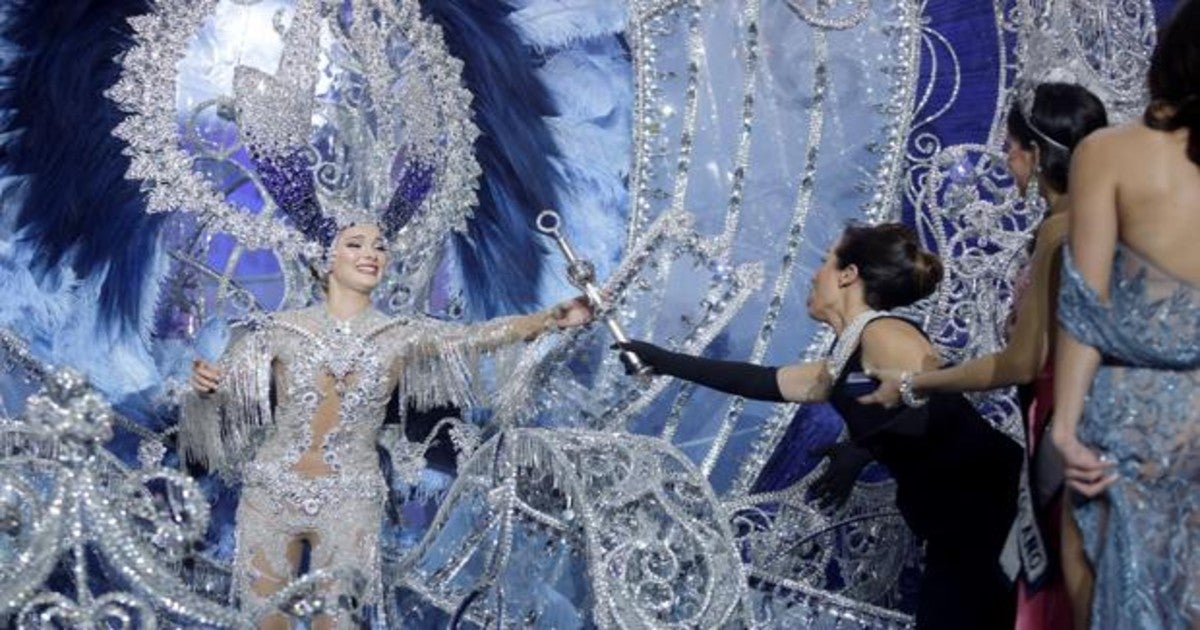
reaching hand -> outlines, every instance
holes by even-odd
[[[204,361],[200,359],[194,359],[192,365],[192,370],[190,382],[195,391],[202,395],[207,395],[215,392],[220,384],[221,378],[221,371],[218,365]]]
[[[1119,475],[1112,470],[1115,463],[1104,460],[1094,451],[1079,441],[1074,432],[1059,431],[1057,425],[1051,432],[1051,441],[1063,457],[1065,481],[1069,487],[1087,497],[1095,497],[1102,493],[1118,479]]]
[[[582,326],[593,321],[594,315],[590,302],[584,296],[580,296],[561,303],[553,307],[552,315],[555,324],[560,328],[568,328]]]
[[[611,347],[611,349],[631,352],[636,355],[645,364],[651,367],[655,373],[660,372],[656,369],[661,365],[661,359],[672,353],[654,344],[643,341],[632,339],[626,342],[620,342],[614,343]]]
[[[811,455],[829,458],[828,464],[820,477],[813,482],[811,489],[816,499],[818,506],[824,509],[841,507],[846,503],[863,468],[873,459],[869,451],[848,440],[810,451]]]
[[[743,362],[713,359],[669,351],[651,343],[637,340],[630,340],[623,343],[614,344],[613,348],[632,353],[654,374],[670,376],[723,392],[756,400],[779,402],[785,401],[778,382],[779,368]]]
[[[902,401],[900,391],[900,377],[903,371],[893,370],[872,370],[867,374],[879,381],[878,387],[872,392],[857,399],[860,404],[869,405],[881,405],[888,410],[900,405]]]

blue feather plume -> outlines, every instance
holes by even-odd
[[[0,125],[0,166],[5,176],[24,179],[22,186],[6,188],[2,206],[7,222],[26,244],[39,251],[31,270],[45,282],[57,267],[68,264],[80,279],[106,273],[99,295],[100,323],[127,331],[136,326],[146,300],[153,300],[154,291],[142,291],[155,263],[155,243],[161,218],[145,214],[138,186],[124,177],[129,160],[121,154],[124,144],[110,135],[123,116],[102,93],[115,82],[120,71],[116,60],[131,44],[127,18],[148,11],[149,0],[74,0],[70,1],[18,0],[7,5],[2,35],[16,54],[6,65],[0,85],[0,109],[7,111]]]
[[[535,73],[537,61],[507,17],[514,9],[509,3],[495,0],[424,0],[422,4],[427,17],[442,27],[449,51],[464,62],[463,81],[474,97],[473,110],[481,135],[476,144],[476,156],[484,172],[477,210],[466,234],[456,237],[455,248],[466,285],[468,314],[476,318],[527,310],[537,304],[539,283],[544,272],[547,252],[543,238],[532,227],[537,213],[546,208],[560,208],[557,187],[559,177],[551,161],[559,152],[543,117],[556,115],[551,97]]]

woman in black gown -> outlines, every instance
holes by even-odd
[[[830,355],[824,361],[775,367],[708,359],[670,352],[646,342],[632,341],[621,346],[636,353],[659,374],[671,375],[732,394],[761,400],[797,402],[829,401],[845,419],[852,441],[889,469],[897,483],[897,506],[911,530],[926,542],[926,559],[917,609],[917,628],[1012,628],[1015,614],[1012,588],[998,562],[1017,505],[1017,484],[1022,453],[1018,445],[995,429],[959,394],[938,394],[922,400],[906,390],[905,405],[893,410],[858,402],[876,383],[866,375],[877,370],[918,371],[935,367],[939,361],[926,335],[913,323],[888,313],[888,309],[906,306],[932,293],[943,274],[939,259],[919,246],[915,233],[899,223],[871,227],[850,225],[831,249],[813,279],[807,305],[810,316],[833,327],[839,337]]]

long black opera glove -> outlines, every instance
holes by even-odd
[[[851,439],[811,451],[811,455],[829,458],[828,466],[810,487],[816,502],[823,508],[840,508],[846,503],[861,472],[874,458],[866,448],[855,444]]]
[[[781,402],[785,401],[776,379],[777,368],[742,362],[724,361],[671,352],[653,344],[636,340],[618,344],[614,347],[633,352],[657,373],[672,376],[727,393],[758,400]]]

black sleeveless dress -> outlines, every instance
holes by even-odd
[[[1022,452],[1017,444],[990,425],[961,394],[933,395],[925,406],[915,409],[862,405],[855,400],[863,393],[846,386],[847,375],[863,371],[859,346],[833,385],[830,402],[846,421],[850,437],[890,471],[896,482],[896,505],[911,530],[926,543],[926,562],[918,599],[917,629],[940,629],[1013,628],[1015,617],[1015,591],[1000,568],[999,559],[1016,512]]]

